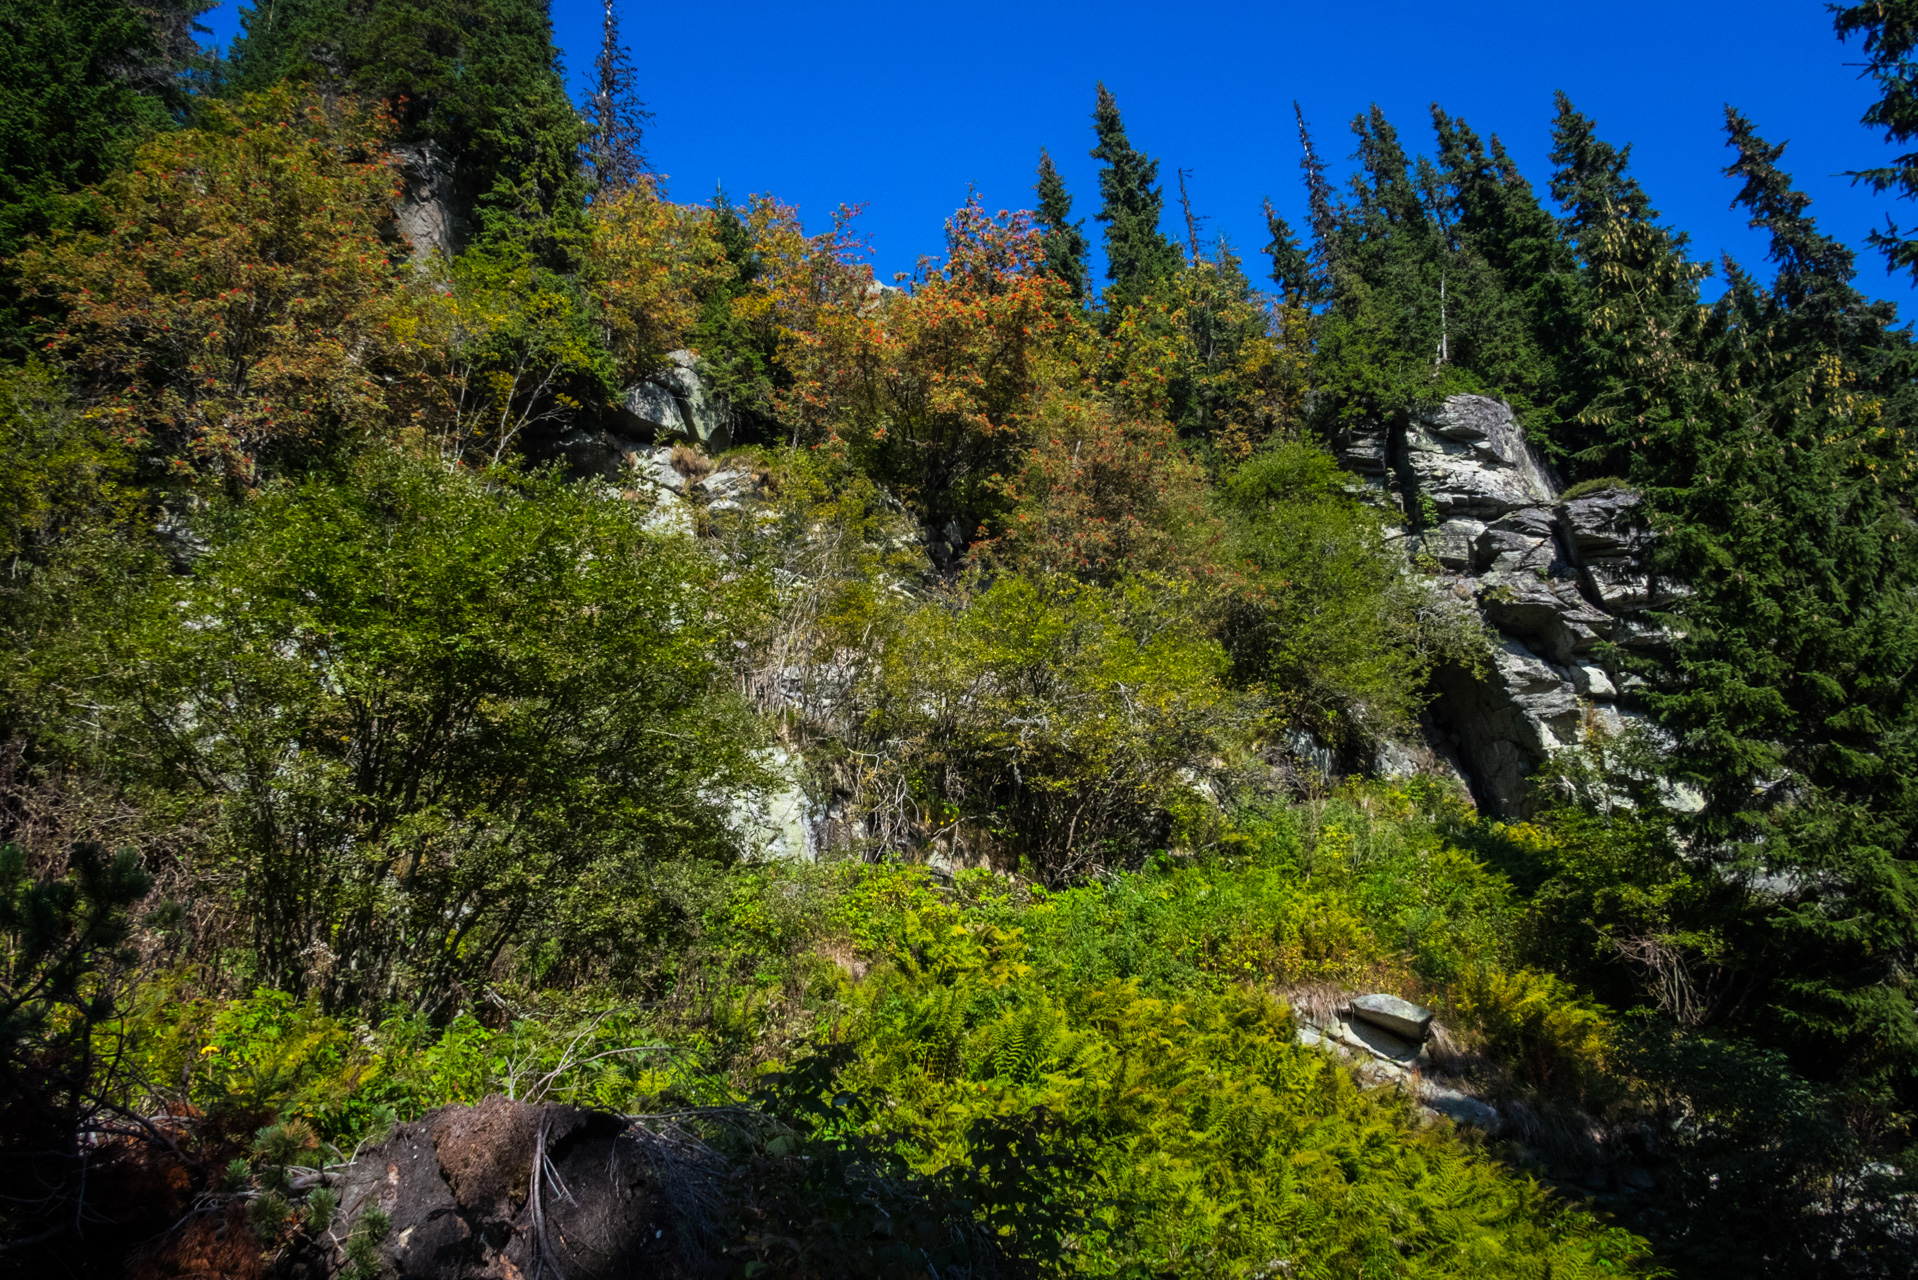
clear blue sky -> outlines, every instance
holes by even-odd
[[[1860,248],[1861,284],[1909,314],[1918,298],[1862,241],[1887,213],[1918,222],[1918,209],[1853,188],[1841,172],[1878,162],[1888,149],[1856,121],[1872,98],[1818,0],[1612,0],[1608,5],[1378,0],[1362,4],[1220,1],[1209,6],[1112,2],[948,5],[867,2],[658,4],[627,0],[622,21],[654,120],[648,150],[678,200],[703,200],[720,181],[736,196],[765,191],[796,205],[815,228],[840,201],[867,205],[863,223],[883,278],[940,249],[943,221],[974,183],[992,208],[1028,206],[1039,147],[1049,147],[1092,230],[1097,198],[1089,116],[1098,79],[1116,92],[1132,141],[1158,159],[1168,187],[1168,231],[1177,215],[1173,170],[1187,168],[1196,208],[1232,238],[1262,277],[1260,200],[1268,195],[1297,225],[1303,206],[1290,102],[1299,99],[1325,156],[1346,172],[1351,118],[1377,100],[1413,151],[1431,148],[1428,107],[1434,100],[1483,134],[1498,133],[1537,186],[1546,182],[1553,90],[1563,88],[1613,142],[1632,142],[1635,171],[1668,221],[1690,232],[1701,258],[1728,251],[1766,276],[1763,239],[1728,207],[1736,186],[1726,178],[1721,109],[1728,101],[1750,114],[1768,140],[1790,142],[1783,164],[1811,196],[1822,227]],[[555,27],[576,88],[598,48],[599,6],[589,0],[554,0]],[[222,45],[238,28],[231,0],[206,19]]]

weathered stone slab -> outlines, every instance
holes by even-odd
[[[1416,1045],[1424,1042],[1435,1014],[1431,1009],[1383,992],[1355,997],[1350,1006],[1354,1019],[1371,1024]]]

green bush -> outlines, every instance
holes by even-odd
[[[1008,576],[914,610],[885,656],[880,687],[865,727],[870,736],[890,744],[888,768],[917,809],[918,826],[1052,883],[1069,881],[1096,867],[1127,867],[1173,841],[1172,810],[1200,778],[1217,772],[1250,721],[1250,704],[1227,687],[1224,655],[1194,616],[1203,602],[1190,584],[1132,577],[1105,588],[1060,576]]]
[[[649,937],[675,928],[674,908],[656,882],[662,859],[728,859],[734,837],[721,815],[725,794],[755,785],[754,728],[724,690],[714,656],[730,622],[716,564],[679,540],[648,532],[634,506],[550,479],[472,474],[394,459],[347,479],[272,487],[214,523],[218,544],[188,578],[163,582],[125,628],[96,686],[106,706],[95,748],[105,762],[147,780],[157,811],[208,824],[193,876],[235,919],[264,981],[337,1010],[403,1000],[424,1011],[448,1011],[456,983],[473,990],[506,967],[544,975],[627,972]]]
[[[1475,666],[1486,644],[1471,614],[1441,607],[1403,573],[1400,553],[1386,545],[1382,514],[1344,491],[1350,481],[1329,452],[1303,441],[1284,441],[1255,454],[1225,479],[1219,495],[1231,519],[1236,551],[1249,569],[1249,581],[1237,595],[1223,634],[1238,678],[1262,686],[1282,716],[1334,739],[1401,729],[1418,715],[1430,669],[1443,660]]]

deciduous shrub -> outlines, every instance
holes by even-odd
[[[728,623],[716,565],[677,539],[647,531],[634,505],[550,480],[467,473],[391,460],[342,484],[321,480],[271,489],[229,516],[218,547],[189,578],[162,583],[130,624],[99,687],[115,690],[97,749],[161,789],[160,812],[204,812],[214,834],[193,872],[253,946],[260,978],[338,1009],[404,999],[423,1010],[447,1010],[455,983],[480,983],[510,956],[529,964],[545,938],[567,938],[553,964],[616,967],[622,939],[644,934],[659,859],[729,857],[732,835],[719,816],[727,791],[754,785],[753,733],[719,685],[714,650]]]

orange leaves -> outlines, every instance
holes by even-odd
[[[597,200],[590,211],[592,234],[586,257],[586,276],[606,328],[607,343],[625,376],[637,376],[658,365],[666,353],[683,345],[696,319],[700,299],[734,273],[713,231],[711,211],[703,207],[678,205],[659,199],[648,184]]]
[[[386,138],[381,120],[346,102],[327,108],[282,89],[229,104],[212,103],[201,128],[160,136],[141,150],[131,168],[102,185],[100,204],[111,224],[101,236],[67,236],[29,250],[20,261],[23,284],[67,309],[68,325],[49,345],[49,353],[180,470],[250,476],[259,455],[310,431],[366,424],[381,408],[379,392],[362,371],[379,360],[379,320],[398,283],[379,242],[398,184],[380,149]],[[302,405],[298,427],[285,427],[274,405]]]
[[[1045,402],[1030,429],[1032,442],[1013,475],[996,486],[1014,510],[1005,530],[985,551],[994,558],[1099,581],[1113,578],[1126,571],[1210,573],[1213,552],[1220,540],[1220,525],[1205,507],[1203,474],[1185,455],[1169,425],[1123,417],[1106,406],[1057,395]]]

